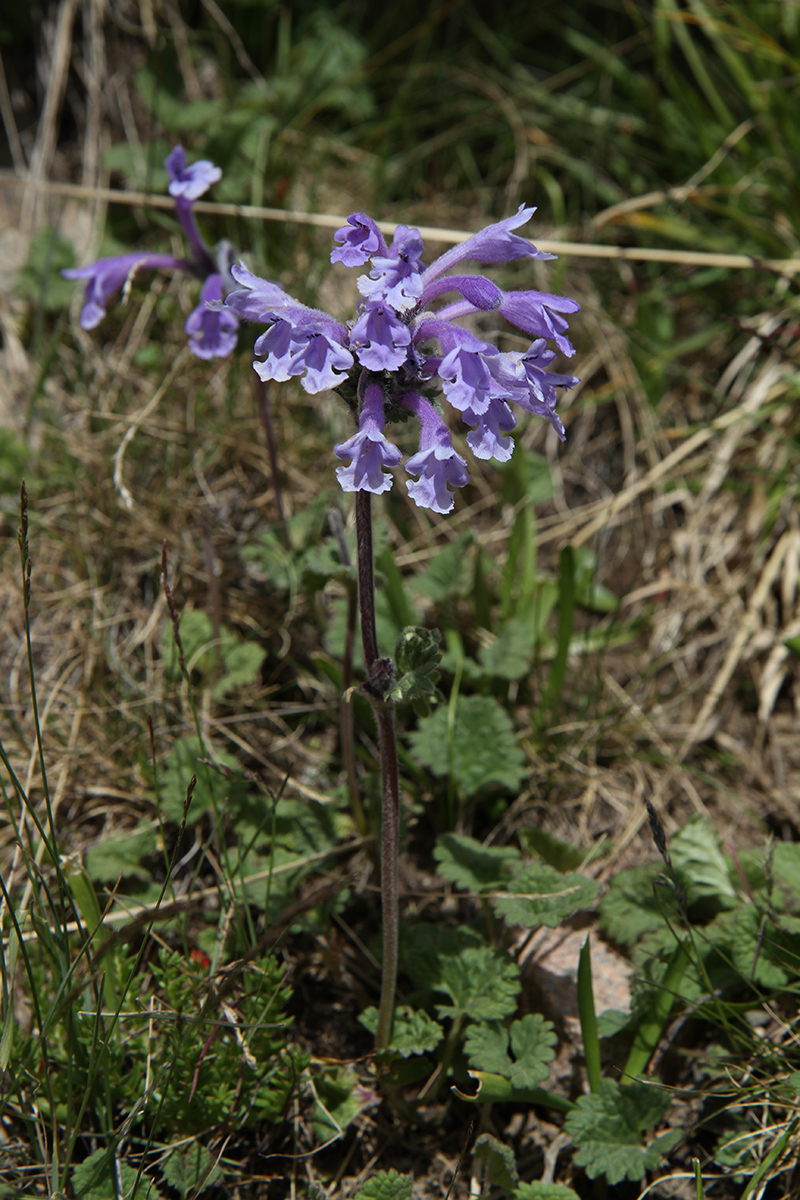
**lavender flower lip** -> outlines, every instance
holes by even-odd
[[[95,328],[106,315],[109,302],[140,269],[161,269],[185,271],[204,281],[199,304],[188,317],[185,326],[191,352],[202,359],[226,356],[236,347],[239,320],[232,311],[214,312],[213,304],[220,302],[233,283],[229,270],[229,246],[221,242],[216,256],[200,234],[192,209],[193,203],[221,178],[221,169],[205,159],[188,165],[185,149],[177,144],[164,162],[170,180],[168,191],[175,198],[176,212],[193,254],[184,260],[167,254],[133,253],[105,258],[81,268],[64,269],[61,274],[69,279],[86,280],[84,304],[80,316],[80,326],[87,331]]]
[[[322,312],[305,306],[278,287],[252,274],[242,263],[231,272],[240,287],[228,293],[223,305],[239,317],[269,326],[257,341],[254,368],[263,380],[297,377],[310,394],[336,387],[357,412],[358,432],[335,447],[335,455],[350,464],[336,469],[343,490],[382,493],[392,487],[388,469],[398,466],[401,452],[384,434],[385,420],[410,412],[420,423],[420,449],[406,461],[405,470],[416,477],[405,484],[414,503],[442,514],[453,510],[453,488],[461,488],[470,480],[466,463],[454,450],[448,427],[425,393],[438,378],[444,398],[471,430],[466,441],[477,458],[507,461],[513,450],[514,406],[547,419],[563,441],[565,429],[556,411],[557,388],[573,387],[579,379],[547,370],[556,353],[546,346],[549,339],[566,355],[573,355],[566,316],[580,309],[573,299],[530,290],[505,291],[483,274],[454,272],[466,262],[493,264],[525,259],[548,260],[553,258],[513,231],[527,222],[535,210],[521,205],[516,214],[485,228],[424,267],[422,238],[416,229],[398,225],[389,247],[375,221],[364,213],[353,213],[335,234],[331,262],[370,268],[357,279],[361,298],[356,316],[345,325]],[[466,316],[492,311],[535,339],[525,352],[502,352],[456,323]],[[429,306],[444,296],[449,298],[437,309]]]

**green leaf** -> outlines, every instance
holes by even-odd
[[[622,946],[632,946],[644,935],[663,928],[665,915],[670,918],[677,913],[671,889],[664,887],[654,887],[659,874],[655,865],[645,865],[624,870],[613,876],[599,905],[599,926],[604,934]]]
[[[437,1006],[437,1013],[444,1018],[465,1015],[477,1021],[499,1019],[512,1013],[516,1006],[516,997],[521,987],[516,965],[506,954],[485,944],[475,932],[462,927],[456,930],[419,923],[414,928],[411,942],[407,929],[402,930],[401,947],[401,965],[418,986],[448,995],[453,1004]]]
[[[518,1183],[518,1173],[512,1149],[489,1134],[482,1134],[476,1141],[474,1149],[474,1157],[484,1162],[489,1185],[501,1188],[507,1197],[511,1197]]]
[[[451,1005],[436,1004],[436,1010],[441,1018],[467,1016],[474,1020],[489,1020],[502,1018],[514,1011],[521,986],[516,964],[498,950],[488,946],[464,949],[458,956],[444,956],[440,961],[440,978],[433,990],[445,992],[453,1000]]]
[[[531,661],[537,633],[536,625],[529,619],[511,617],[504,622],[496,638],[488,645],[481,647],[478,653],[478,659],[485,674],[508,680],[519,680],[531,670]]]
[[[720,847],[719,838],[712,824],[707,818],[694,814],[669,841],[670,856],[675,870],[686,890],[689,905],[709,900],[728,907],[738,903],[738,896]]]
[[[187,1144],[181,1144],[172,1151],[162,1165],[162,1170],[166,1181],[184,1197],[191,1193],[198,1194],[222,1179],[223,1173],[218,1164],[214,1163],[208,1150],[199,1141],[192,1141]]]
[[[370,1178],[355,1196],[353,1200],[412,1200],[412,1180],[410,1175],[403,1175],[392,1169],[387,1171],[381,1171]]]
[[[118,1200],[118,1190],[115,1175],[118,1171],[120,1190],[125,1200],[161,1200],[161,1195],[150,1178],[144,1173],[137,1179],[139,1172],[123,1161],[116,1163],[112,1154],[104,1148],[96,1151],[81,1163],[74,1167],[72,1173],[72,1186],[76,1200]]]
[[[155,852],[158,842],[157,831],[150,824],[141,824],[131,831],[117,833],[105,838],[90,848],[86,855],[86,872],[94,882],[116,882],[120,877],[135,878],[146,880],[150,879],[150,872],[142,867],[142,860]]]
[[[554,1047],[557,1041],[557,1037],[553,1024],[537,1013],[527,1015],[512,1023],[510,1033],[512,1051],[516,1060],[511,1069],[510,1078],[515,1088],[537,1088],[549,1075],[549,1065],[555,1057]]]
[[[438,548],[424,571],[410,581],[410,585],[415,592],[434,601],[439,602],[464,594],[468,586],[470,574],[470,558],[468,550],[474,540],[474,535],[471,530],[463,532],[445,546]]]
[[[662,1155],[674,1146],[683,1135],[681,1130],[673,1130],[644,1145],[641,1135],[661,1120],[670,1104],[669,1092],[656,1086],[640,1083],[622,1085],[604,1078],[597,1093],[581,1096],[565,1121],[564,1127],[577,1146],[574,1162],[585,1169],[591,1179],[604,1174],[610,1184],[626,1179],[640,1181],[647,1171],[656,1168]]]
[[[227,776],[225,769],[240,777],[240,768],[235,758],[225,751],[209,747],[205,755],[196,737],[187,737],[176,742],[169,754],[160,789],[160,808],[162,819],[178,823],[182,820],[188,785],[193,774],[198,777],[188,817],[191,823],[197,822],[203,813],[214,804],[220,809],[227,803],[232,807],[242,805],[247,796],[247,786],[240,778]],[[207,758],[223,767],[221,772],[200,762],[200,758]]]
[[[779,842],[772,848],[772,875],[774,882],[786,889],[790,892],[795,906],[800,902],[800,842]]]
[[[593,903],[599,890],[599,884],[576,873],[564,874],[545,864],[530,863],[522,867],[507,884],[508,894],[498,892],[492,896],[493,909],[509,923],[533,929],[543,925],[553,928],[577,910],[588,907]]]
[[[493,1022],[472,1025],[468,1028],[465,1040],[465,1053],[471,1068],[484,1073],[503,1076],[508,1079],[517,1091],[536,1089],[549,1076],[549,1065],[555,1056],[554,1046],[557,1038],[553,1025],[540,1014],[529,1014],[511,1024],[510,1033],[504,1025]],[[509,1042],[514,1055],[514,1062],[509,1053]]]
[[[466,1032],[464,1050],[468,1062],[473,1069],[510,1078],[512,1063],[509,1053],[509,1033],[506,1026],[498,1022],[483,1022],[470,1025]]]
[[[472,837],[450,833],[439,836],[432,855],[439,864],[437,872],[457,886],[476,893],[501,887],[508,882],[510,867],[520,861],[520,853],[513,847],[503,847],[485,846]]]
[[[597,556],[595,551],[588,547],[581,547],[574,550],[575,558],[575,595],[577,603],[592,612],[603,613],[615,612],[619,607],[619,598],[608,588],[595,582]]]
[[[444,1037],[443,1027],[421,1010],[417,1010],[406,1005],[397,1007],[394,1014],[391,1039],[389,1050],[405,1058],[428,1053],[434,1049]],[[359,1021],[372,1035],[377,1031],[378,1010],[373,1006],[366,1009],[359,1017]]]
[[[426,702],[435,694],[442,659],[440,631],[411,626],[404,629],[398,638],[395,648],[396,681],[389,694],[394,701]]]
[[[527,850],[534,852],[546,863],[563,873],[574,870],[580,867],[586,855],[581,849],[561,840],[544,829],[525,827],[519,831],[519,835]]]
[[[459,697],[456,705],[452,765],[457,785],[464,797],[468,798],[492,783],[515,791],[525,774],[525,758],[517,743],[513,725],[507,713],[494,698],[483,696]],[[435,776],[444,777],[450,773],[448,727],[449,713],[447,708],[442,707],[420,721],[417,729],[410,736],[412,758],[421,766],[429,767]]]
[[[363,1106],[362,1100],[358,1092],[358,1079],[353,1071],[343,1067],[330,1069],[314,1077],[315,1102],[312,1109],[311,1122],[314,1133],[319,1143],[325,1143],[340,1138],[348,1126],[360,1112]]]
[[[514,1195],[513,1200],[579,1200],[577,1194],[570,1188],[564,1185],[552,1183],[545,1183],[537,1181],[520,1184]]]
[[[220,699],[238,688],[257,681],[267,652],[255,642],[242,640],[223,626],[220,636],[220,653],[224,667],[224,675],[212,688],[212,696],[216,699]]]

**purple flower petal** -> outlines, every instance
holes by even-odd
[[[538,250],[530,241],[517,235],[510,231],[528,222],[536,210],[521,205],[515,215],[488,226],[441,256],[430,265],[423,275],[423,284],[426,289],[429,284],[458,263],[468,260],[484,263],[501,263],[524,257],[547,260],[557,256]]]
[[[206,279],[201,292],[200,302],[186,320],[185,331],[189,336],[189,349],[198,357],[204,359],[228,356],[236,346],[239,323],[233,313],[222,308],[212,309],[207,306],[207,302],[221,301],[224,288],[222,275],[212,274]]]
[[[461,414],[466,424],[478,426],[467,435],[467,442],[474,454],[481,459],[495,459],[501,462],[509,461],[514,447],[513,439],[507,436],[516,426],[516,420],[509,406],[502,400],[493,398],[485,412],[479,413],[468,409]]]
[[[398,313],[414,308],[419,301],[422,293],[422,281],[421,277],[423,244],[418,230],[404,226],[397,226],[391,248],[385,256],[372,256],[372,270],[358,279],[358,287],[361,294],[375,301],[382,300],[387,303]]]
[[[454,498],[448,487],[463,487],[470,481],[465,460],[454,451],[449,432],[431,404],[420,395],[408,394],[402,398],[403,404],[421,420],[420,450],[405,463],[407,472],[419,476],[418,481],[407,481],[407,490],[416,504],[442,514],[450,512],[454,506]]]
[[[298,353],[298,361],[302,361],[306,373],[300,383],[306,392],[314,394],[336,387],[345,377],[355,363],[351,352],[331,338],[326,330],[306,333],[306,347]]]
[[[462,411],[468,409],[481,414],[487,410],[494,390],[494,380],[487,364],[484,352],[492,352],[493,348],[474,339],[474,345],[458,345],[445,355],[438,369],[444,391],[448,401],[452,406]]]
[[[544,348],[544,342],[540,340],[533,343],[526,354],[510,356],[515,360],[517,378],[525,386],[527,395],[521,396],[515,392],[513,400],[527,411],[536,415],[543,416],[549,420],[561,440],[565,440],[565,430],[562,422],[555,410],[558,397],[555,387],[573,387],[580,381],[577,377],[562,375],[549,372],[544,368],[554,357],[553,352]]]
[[[364,265],[374,254],[387,255],[388,251],[384,238],[374,220],[363,213],[354,213],[347,217],[347,224],[336,231],[334,241],[341,244],[332,250],[330,258],[331,263],[340,262],[349,267]]]
[[[458,291],[475,311],[489,311],[498,309],[504,293],[499,287],[486,277],[479,275],[460,275],[458,276],[444,276],[435,280],[425,288],[420,300],[421,305],[425,307],[433,298],[450,291]]]
[[[63,269],[60,274],[69,279],[86,279],[85,301],[80,318],[81,327],[86,330],[94,329],[105,316],[108,302],[138,270],[163,268],[189,270],[187,263],[170,255],[133,253],[120,256],[105,258],[81,268]]]
[[[557,314],[563,312],[572,313],[579,310],[579,305],[575,301],[568,298],[531,291],[516,291],[505,293],[499,307],[500,313],[509,321],[527,333],[537,338],[552,338],[563,354],[574,355],[574,348],[566,335],[568,324],[566,320]]]
[[[407,359],[411,336],[409,329],[387,304],[368,304],[350,332],[350,345],[360,363],[372,371],[397,370]]]
[[[391,476],[383,472],[383,468],[398,466],[402,457],[400,450],[383,435],[384,419],[382,391],[379,385],[371,384],[365,390],[364,401],[359,421],[359,431],[348,440],[335,446],[334,451],[337,457],[343,460],[352,459],[350,465],[337,468],[336,473],[342,489],[347,492],[365,490],[377,495],[390,490],[393,481]]]
[[[190,202],[196,200],[221,178],[223,171],[208,160],[199,160],[187,167],[185,149],[180,145],[176,145],[170,153],[164,163],[170,178],[168,191],[170,195]]]
[[[279,318],[266,333],[260,336],[255,343],[255,354],[267,356],[265,362],[254,362],[254,368],[262,380],[284,381],[294,376],[302,376],[303,389],[312,394],[336,387],[353,365],[353,355],[336,340],[330,337],[327,329],[296,327],[291,320]]]

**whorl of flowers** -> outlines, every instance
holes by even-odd
[[[424,267],[423,244],[418,230],[398,225],[389,248],[375,221],[357,212],[335,233],[331,261],[354,267],[371,266],[356,282],[362,298],[355,319],[344,326],[325,312],[302,305],[276,284],[262,280],[240,263],[230,270],[239,287],[215,308],[270,327],[256,340],[254,368],[262,380],[286,380],[296,376],[309,394],[337,388],[357,409],[358,433],[333,449],[344,464],[336,472],[343,490],[382,493],[393,485],[386,468],[398,466],[403,454],[384,434],[385,422],[415,415],[420,425],[420,449],[405,462],[408,492],[417,504],[443,514],[454,508],[452,488],[465,486],[469,478],[466,462],[454,449],[448,428],[430,397],[437,385],[468,427],[467,443],[477,458],[507,461],[514,447],[510,434],[517,424],[512,405],[548,419],[562,440],[565,429],[556,411],[557,387],[572,387],[578,379],[548,371],[556,353],[546,345],[550,339],[563,354],[574,354],[563,314],[579,310],[575,300],[535,291],[503,291],[486,276],[453,271],[467,261],[491,265],[518,259],[553,259],[513,231],[528,221],[535,210],[521,206],[516,215],[489,226]],[[496,312],[534,339],[525,352],[502,352],[456,323],[472,313]],[[431,305],[450,292],[455,296],[437,309]]]
[[[85,297],[80,319],[81,328],[92,330],[105,316],[108,303],[140,269],[165,269],[186,271],[203,280],[199,303],[186,320],[185,331],[189,337],[189,347],[196,356],[206,359],[229,355],[236,345],[239,321],[233,313],[223,308],[209,309],[208,302],[220,302],[231,285],[227,245],[222,243],[215,254],[202,238],[193,213],[193,203],[221,178],[222,171],[206,159],[187,165],[185,149],[177,144],[164,162],[170,179],[168,191],[175,200],[176,212],[191,249],[188,258],[180,259],[168,254],[134,253],[101,259],[82,268],[65,269],[61,273],[69,279],[85,279]]]

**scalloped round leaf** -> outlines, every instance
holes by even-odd
[[[486,846],[470,837],[453,833],[446,833],[438,837],[433,855],[439,865],[436,872],[457,886],[476,893],[503,886],[508,880],[510,867],[520,861],[520,852],[513,846],[502,847]]]
[[[580,1200],[576,1193],[566,1185],[537,1181],[520,1184],[513,1196],[512,1200]]]
[[[466,1031],[464,1051],[471,1068],[478,1071],[509,1077],[513,1063],[508,1053],[509,1043],[509,1034],[506,1026],[498,1022],[484,1022],[470,1025]]]
[[[507,892],[496,892],[491,898],[493,909],[509,923],[527,928],[536,928],[543,925],[553,928],[580,909],[588,907],[594,902],[599,890],[597,882],[575,873],[563,874],[554,868],[542,863],[529,863],[521,868],[509,882]]]
[[[511,1046],[516,1061],[512,1065],[510,1076],[513,1087],[521,1089],[531,1089],[537,1087],[546,1080],[549,1074],[549,1065],[555,1057],[554,1047],[557,1041],[557,1037],[553,1024],[538,1013],[529,1014],[512,1023],[510,1032]]]
[[[437,777],[447,777],[453,771],[459,790],[465,798],[470,798],[487,786],[494,785],[516,790],[525,774],[525,757],[518,744],[513,724],[505,709],[492,697],[484,696],[459,697],[456,707],[451,760],[450,715],[448,707],[442,707],[420,720],[417,730],[410,734],[411,754],[416,764],[429,768]]]
[[[676,912],[672,890],[667,887],[656,887],[659,871],[655,865],[650,864],[621,871],[611,878],[606,892],[599,904],[599,927],[606,936],[622,946],[632,946],[644,935],[664,927],[665,916],[671,918]]]
[[[396,1008],[393,1019],[392,1036],[389,1049],[404,1058],[427,1053],[435,1049],[444,1036],[443,1028],[423,1011],[404,1005]],[[378,1010],[373,1006],[365,1010],[359,1017],[359,1021],[372,1035],[377,1031]]]
[[[660,1121],[670,1104],[670,1095],[665,1089],[642,1082],[625,1085],[604,1078],[598,1093],[581,1096],[565,1119],[564,1130],[572,1137],[577,1149],[574,1162],[585,1169],[591,1179],[603,1174],[611,1184],[626,1180],[639,1181],[647,1171],[656,1167],[662,1155],[672,1148],[683,1135],[681,1130],[673,1130],[643,1146],[641,1135]]]
[[[479,1136],[475,1143],[474,1156],[484,1163],[489,1185],[502,1188],[506,1196],[513,1192],[518,1182],[518,1174],[513,1149],[490,1134],[484,1133]]]
[[[410,1175],[403,1175],[393,1169],[382,1171],[371,1177],[357,1193],[353,1200],[412,1200],[412,1180]]]
[[[438,1016],[455,1018],[466,1016],[478,1021],[501,1019],[516,1009],[516,998],[521,988],[517,965],[506,955],[488,945],[466,948],[456,955],[444,955],[439,958],[439,978],[433,985],[433,990],[446,993],[453,1002],[449,1005],[435,1005]]]

